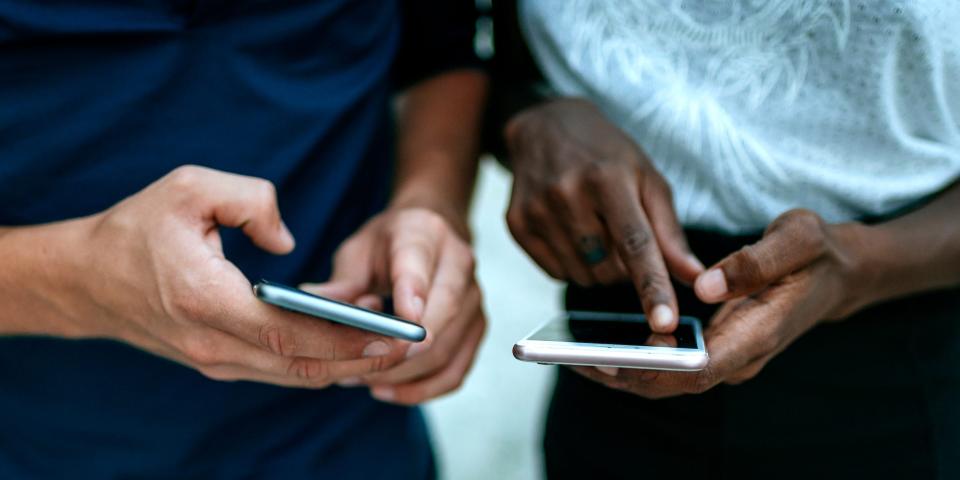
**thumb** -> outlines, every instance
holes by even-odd
[[[697,278],[693,288],[698,296],[703,302],[714,303],[757,292],[817,260],[823,253],[826,247],[822,221],[813,213],[802,210],[793,210],[779,217],[772,223],[761,240],[755,244],[747,246],[726,257]]]
[[[180,183],[192,184],[194,190],[201,191],[205,201],[203,216],[217,225],[239,228],[259,247],[274,254],[286,254],[293,250],[296,242],[281,218],[277,200],[276,189],[272,183],[263,179],[227,173],[201,167],[183,167],[175,172]]]

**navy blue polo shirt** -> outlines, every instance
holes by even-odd
[[[0,0],[0,226],[28,225],[99,213],[180,165],[190,163],[271,180],[278,186],[281,213],[297,240],[297,250],[282,258],[261,252],[235,230],[224,231],[225,254],[251,279],[267,278],[290,284],[327,278],[333,252],[340,242],[383,206],[389,195],[394,140],[389,100],[399,87],[438,71],[470,63],[471,8],[450,8],[451,0],[403,3],[381,0]],[[423,478],[432,476],[432,456],[420,411],[376,402],[362,389],[298,390],[244,382],[214,382],[189,369],[113,341],[67,341],[48,338],[10,337],[0,340],[0,478]]]

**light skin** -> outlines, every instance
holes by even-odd
[[[412,275],[391,281],[394,304],[398,315],[422,323],[428,332],[426,340],[411,347],[404,362],[384,371],[343,378],[338,382],[343,386],[368,385],[373,396],[383,401],[411,405],[451,392],[461,385],[472,364],[486,327],[480,290],[476,280],[466,218],[477,168],[478,136],[487,82],[485,75],[475,71],[459,71],[429,79],[412,87],[397,105],[400,128],[398,151],[397,189],[389,210],[407,211],[408,218],[394,223],[406,232],[403,240],[409,247],[410,255],[394,256],[395,265],[407,265]],[[364,264],[364,241],[355,236],[347,241],[337,254],[333,279],[317,288],[335,288],[366,283],[368,292],[376,293],[392,275],[384,269],[362,268],[369,276],[358,276],[351,265]],[[376,218],[361,230],[383,228]],[[374,298],[371,307],[379,307]]]
[[[737,384],[755,377],[770,360],[785,349],[800,336],[821,322],[840,321],[869,305],[917,293],[960,285],[960,224],[956,220],[956,213],[960,208],[960,184],[954,184],[923,206],[906,215],[873,226],[857,223],[829,224],[814,212],[803,210],[787,211],[768,226],[761,240],[730,255],[693,278],[694,291],[701,301],[720,305],[704,334],[710,360],[704,371],[691,373],[628,369],[575,367],[576,371],[604,385],[648,398],[661,398],[706,391],[720,384]],[[666,260],[667,240],[656,237]]]
[[[419,142],[398,156],[400,177],[390,207],[361,228],[338,252],[333,280],[316,288],[333,298],[375,305],[381,293],[393,293],[398,314],[427,325],[433,338],[413,351],[408,343],[274,308],[257,300],[246,277],[223,255],[219,227],[239,227],[254,244],[274,254],[286,254],[296,247],[294,239],[281,220],[274,186],[264,180],[193,166],[180,167],[139,192],[99,214],[44,225],[0,228],[0,253],[6,261],[0,275],[0,335],[41,335],[75,339],[112,338],[187,366],[217,381],[246,380],[301,388],[322,388],[345,379],[367,378],[378,371],[384,388],[397,388],[397,401],[414,403],[445,393],[460,382],[475,351],[485,321],[479,304],[444,305],[433,290],[451,290],[445,284],[462,285],[465,292],[476,288],[471,250],[465,238],[467,193],[422,189],[439,175],[451,184],[472,185],[476,164],[476,133],[486,85],[483,74],[467,71],[444,74],[415,86],[412,91],[435,102],[455,91],[467,112],[456,124],[468,130],[450,138],[438,133],[445,143]],[[432,123],[436,109],[422,108],[403,117],[421,127]],[[462,342],[467,354],[445,345]],[[409,133],[400,136],[401,145],[408,141]]]

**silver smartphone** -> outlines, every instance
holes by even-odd
[[[698,371],[705,367],[709,358],[705,349],[700,321],[691,317],[681,317],[676,331],[671,335],[655,334],[651,331],[644,315],[597,312],[571,311],[560,318],[546,322],[514,345],[513,352],[518,360],[548,364],[561,364],[680,371]]]
[[[272,282],[262,281],[254,286],[254,294],[264,302],[289,310],[388,336],[419,343],[426,337],[426,330],[421,326],[397,317],[363,308],[316,295],[294,288]]]

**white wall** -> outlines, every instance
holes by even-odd
[[[510,190],[510,174],[489,158],[482,166],[472,216],[479,280],[485,294],[485,305],[488,318],[488,331],[473,369],[460,391],[427,404],[426,410],[440,464],[441,478],[450,480],[493,479],[542,479],[540,442],[547,397],[553,381],[553,367],[519,362],[512,357],[511,350],[514,343],[543,321],[559,314],[561,285],[544,275],[514,243],[506,227],[504,218]]]

